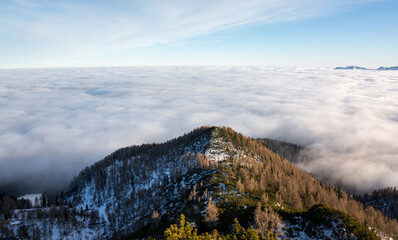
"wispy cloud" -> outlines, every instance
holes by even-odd
[[[310,146],[318,155],[315,161],[302,163],[302,167],[314,173],[360,190],[368,190],[383,186],[398,185],[398,145],[396,138],[398,131],[397,76],[394,72],[366,71],[337,71],[324,69],[249,67],[138,67],[134,68],[92,68],[0,70],[0,164],[0,183],[9,183],[24,179],[38,189],[42,189],[46,181],[53,185],[66,183],[85,166],[101,159],[106,155],[121,147],[149,142],[160,142],[180,135],[202,125],[227,125],[251,137],[270,137]]]
[[[161,1],[157,0],[127,1],[44,1],[21,0],[1,2],[0,12],[0,34],[6,36],[11,40],[2,47],[14,48],[23,47],[26,57],[32,61],[30,65],[39,65],[45,58],[49,64],[51,57],[64,60],[107,53],[113,53],[123,50],[151,46],[161,43],[168,43],[215,32],[246,24],[260,24],[301,19],[327,14],[338,11],[343,11],[349,6],[370,1],[368,0],[357,0],[353,1],[333,0],[320,1],[310,0],[251,0],[243,1],[233,0],[213,1],[207,0],[203,1],[183,0]],[[5,59],[2,65],[7,66]],[[29,57],[30,53],[34,57]]]

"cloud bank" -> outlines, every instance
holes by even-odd
[[[185,39],[208,34],[244,25],[289,21],[314,17],[341,11],[353,5],[373,1],[371,0],[325,0],[321,1],[313,0],[221,0],[217,1],[207,0],[196,1],[192,0],[177,0],[161,1],[157,0],[119,1],[84,1],[70,0],[50,1],[17,0],[2,2],[0,10],[0,35],[4,36],[1,46],[7,46],[7,49],[0,49],[1,55],[8,58],[0,58],[0,66],[6,67],[13,66],[54,66],[57,62],[59,67],[84,62],[86,65],[99,57],[103,58],[110,57],[121,52],[131,49],[153,46],[157,44],[178,44]]]
[[[97,161],[120,147],[151,142],[161,142],[183,134],[201,125],[225,125],[252,137],[269,137],[309,146],[318,155],[315,160],[301,163],[301,167],[332,181],[363,191],[385,186],[398,185],[398,140],[398,77],[394,71],[353,71],[301,68],[241,67],[128,67],[122,68],[81,68],[0,70],[0,186],[13,186],[14,190],[27,186],[33,191],[51,190],[66,184],[84,167]]]

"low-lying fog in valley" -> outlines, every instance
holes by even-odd
[[[128,67],[122,68],[81,68],[0,70],[0,163],[0,187],[11,186],[22,193],[28,189],[32,192],[53,189],[67,184],[82,168],[101,159],[118,148],[136,144],[164,141],[176,137],[202,125],[221,125],[228,126],[250,137],[267,137],[308,146],[316,157],[300,164],[302,168],[335,183],[361,191],[369,191],[382,186],[398,186],[398,73],[394,71],[335,70],[323,68],[235,67]]]

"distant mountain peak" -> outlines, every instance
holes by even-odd
[[[380,67],[376,70],[398,70],[398,66],[394,66],[392,67]]]
[[[352,66],[340,67],[336,67],[335,70],[376,70],[380,71],[389,70],[398,70],[398,66],[386,67],[384,67],[382,66],[376,69],[369,69],[364,67],[356,66],[350,65]]]
[[[348,66],[344,67],[336,67],[335,70],[368,70],[367,68],[358,66]]]

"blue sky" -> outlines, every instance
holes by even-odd
[[[0,2],[0,68],[37,67],[129,66],[144,65],[248,65],[330,67],[344,65],[360,65],[371,67],[398,65],[398,34],[396,23],[398,23],[398,1],[388,0],[323,0],[249,0],[245,1],[229,0],[209,1],[172,0],[168,1],[153,0],[137,1],[65,1],[4,0]]]

